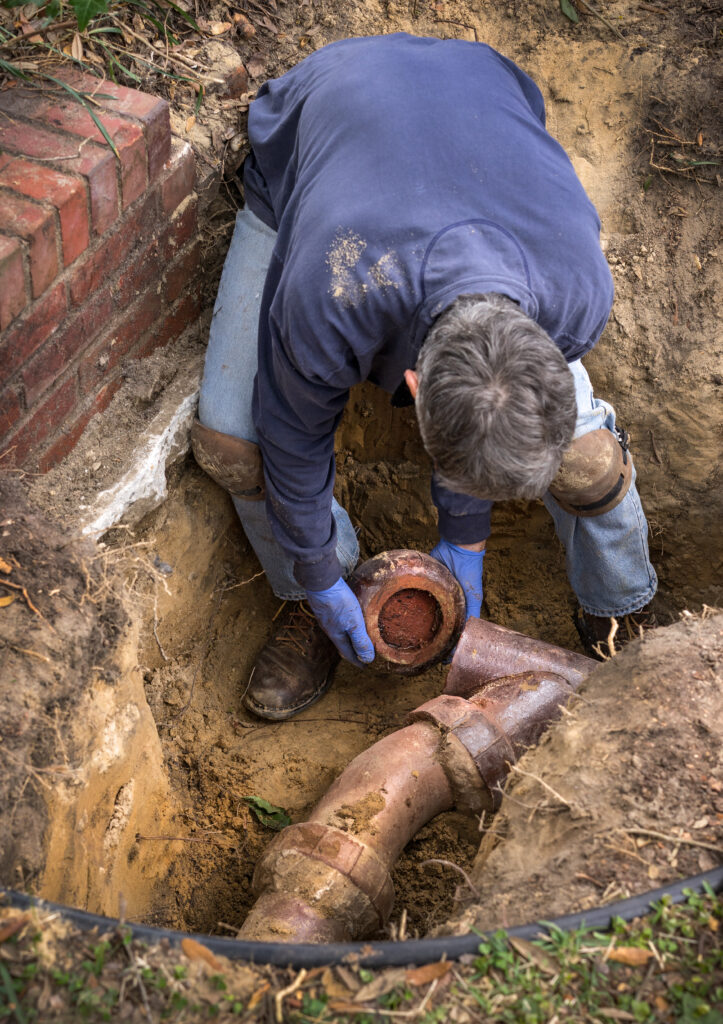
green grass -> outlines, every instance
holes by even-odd
[[[19,933],[0,944],[0,1020],[19,1022],[143,1020],[176,1021],[277,1021],[277,1007],[287,1024],[318,1024],[353,1021],[360,1024],[409,1019],[425,1024],[486,1021],[514,1024],[573,1021],[680,1022],[684,1024],[719,1024],[723,1019],[723,953],[721,947],[722,901],[710,891],[701,896],[689,892],[685,903],[674,906],[663,900],[645,917],[627,925],[619,919],[607,934],[583,929],[567,933],[551,927],[550,935],[532,942],[510,939],[503,932],[481,939],[477,954],[437,971],[437,980],[404,970],[375,971],[348,966],[345,977],[354,981],[345,999],[339,996],[339,979],[328,969],[299,974],[224,962],[212,965],[191,962],[178,949],[149,948],[122,932],[100,938],[76,933],[55,935],[41,913]],[[277,994],[296,981],[299,985],[278,1001]],[[375,997],[365,1000],[362,985]]]

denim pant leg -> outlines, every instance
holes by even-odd
[[[640,609],[652,599],[657,587],[657,577],[649,559],[647,524],[635,484],[635,469],[633,465],[631,485],[622,502],[613,509],[597,517],[576,517],[564,511],[549,493],[544,498],[545,505],[553,518],[557,535],[565,547],[568,577],[584,611],[597,616],[621,616]],[[580,360],[569,364],[575,380],[578,414],[574,438],[604,427],[613,431],[615,424],[615,412],[610,404],[594,397],[590,379]]]
[[[238,212],[232,241],[225,261],[212,319],[199,402],[199,418],[206,427],[256,443],[257,437],[252,417],[253,386],[258,364],[258,325],[262,293],[277,235],[248,209]],[[267,516],[265,502],[234,498],[234,504],[245,533],[254,550],[277,597],[288,600],[298,600],[306,594],[293,576],[293,562],[274,538]],[[337,528],[337,553],[344,576],[349,575],[358,561],[359,553],[357,538],[346,511],[334,500],[332,509]]]

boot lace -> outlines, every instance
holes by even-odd
[[[307,603],[302,601],[284,603],[274,617],[274,619],[280,618],[278,632],[274,638],[275,644],[294,648],[302,654],[305,654],[313,639],[314,632],[319,628],[316,618]]]

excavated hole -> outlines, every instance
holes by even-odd
[[[441,610],[437,601],[431,593],[417,588],[408,588],[397,592],[384,603],[378,617],[379,630],[383,640],[391,646],[403,650],[417,650],[434,639],[439,629],[442,619]]]

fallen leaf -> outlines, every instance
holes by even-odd
[[[195,124],[196,120],[195,115],[192,115],[187,118],[185,125],[185,131],[188,132],[192,129]]]
[[[662,871],[660,867],[655,864],[651,864],[648,868],[648,875],[651,880],[655,880],[661,877]]]
[[[692,826],[693,829],[701,829],[706,828],[709,824],[709,816],[704,816],[695,821]]]
[[[223,34],[231,30],[233,26],[230,22],[220,22],[216,21],[210,23],[210,33],[215,36]]]
[[[78,32],[75,32],[71,44],[71,54],[75,60],[82,61],[84,53],[82,41]]]
[[[253,993],[246,1008],[247,1013],[251,1011],[260,1003],[264,996],[270,989],[270,984],[266,983]]]
[[[526,959],[533,963],[544,973],[552,975],[558,973],[558,966],[552,957],[539,947],[532,942],[522,938],[510,937],[509,940],[511,946],[521,955]]]
[[[392,969],[381,973],[372,981],[361,988],[354,996],[354,1003],[358,1004],[362,1002],[375,1000],[389,992],[398,985],[403,984],[405,980],[406,971],[403,969]]]
[[[434,980],[442,977],[449,972],[452,966],[451,962],[445,961],[429,964],[418,968],[407,970],[405,981],[414,986],[422,986]]]
[[[652,951],[638,947],[618,947],[613,949],[607,954],[606,959],[622,963],[631,966],[644,966],[653,956]]]
[[[245,38],[251,38],[257,33],[253,25],[247,17],[241,13],[237,12],[233,16],[233,20],[236,24],[242,37]]]
[[[710,930],[714,932],[718,932],[719,925],[717,919],[711,916],[709,916],[707,924]]]
[[[360,1013],[359,1005],[352,1003],[341,1001],[334,1001],[327,1004],[329,1009],[334,1012],[343,1013],[351,1013],[356,1014]],[[251,1009],[251,1005],[250,1003],[247,1009]]]
[[[636,1020],[635,1016],[627,1011],[613,1007],[598,1007],[596,1011],[596,1015],[602,1015],[617,1020],[630,1021],[634,1021]]]
[[[256,78],[260,77],[264,72],[266,64],[263,58],[257,57],[253,57],[248,61],[246,63],[246,68],[249,76]]]
[[[17,595],[8,595],[0,597],[0,607],[7,607],[15,601]]]
[[[10,920],[0,928],[0,943],[4,942],[18,932],[30,919],[30,914],[25,914]]]
[[[223,971],[223,965],[213,953],[206,947],[192,938],[184,938],[180,944],[184,953],[190,960],[198,962],[203,962],[217,972]]]
[[[10,564],[0,557],[0,571],[6,574],[11,573],[13,568]]]
[[[669,1006],[668,1002],[660,995],[656,995],[654,998],[654,1004],[657,1010],[664,1012],[668,1010]]]
[[[332,999],[349,1000],[353,995],[355,990],[341,983],[335,976],[332,968],[326,968],[323,973],[321,979],[321,983],[327,996]]]

